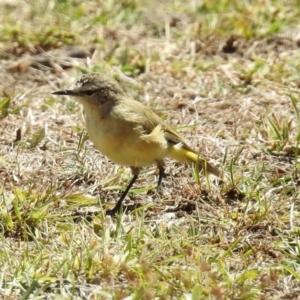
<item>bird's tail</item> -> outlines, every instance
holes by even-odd
[[[210,173],[218,177],[222,176],[221,175],[221,171],[218,168],[214,166],[205,159],[200,156],[194,152],[188,149],[186,149],[182,147],[178,148],[175,146],[176,147],[172,147],[170,153],[169,152],[169,157],[175,160],[180,162],[184,162],[189,164],[193,164],[198,167],[199,172],[203,170],[204,173]]]

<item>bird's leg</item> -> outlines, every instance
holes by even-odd
[[[106,215],[110,215],[112,216],[119,212],[123,201],[128,193],[132,186],[135,182],[137,179],[139,175],[140,169],[135,167],[131,167],[132,172],[133,176],[133,177],[130,182],[126,189],[121,196],[118,201],[114,208],[110,210],[106,211]]]
[[[162,161],[157,161],[157,165],[159,172],[159,174],[157,186],[157,191],[158,191],[161,185],[163,177],[164,177],[165,173],[165,166],[163,161],[161,160]]]

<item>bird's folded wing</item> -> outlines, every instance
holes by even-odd
[[[165,137],[169,143],[176,145],[177,144],[181,144],[181,147],[192,152],[196,152],[194,150],[187,145],[182,137],[171,127],[165,124],[164,123],[163,131],[164,129]]]

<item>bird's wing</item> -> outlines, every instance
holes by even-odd
[[[183,148],[190,151],[194,152],[194,150],[189,147],[184,140],[175,129],[174,129],[169,125],[165,123],[161,118],[150,109],[141,103],[137,101],[131,101],[126,102],[126,108],[128,116],[132,123],[137,124],[142,130],[145,134],[149,134],[159,125],[161,125],[161,129],[163,130],[165,138],[168,142],[175,145],[180,143]],[[138,111],[140,113],[135,113]]]
[[[177,132],[177,131],[170,126],[166,124],[164,124],[163,129],[165,134],[165,138],[166,138],[168,142],[175,145],[180,143],[184,149],[189,150],[189,151],[194,152],[194,150],[189,147],[184,140]]]
[[[174,129],[169,125],[165,123],[164,122],[161,118],[148,108],[143,111],[145,115],[145,118],[143,118],[144,122],[143,123],[143,128],[147,134],[149,134],[158,126],[156,125],[161,125],[165,138],[168,142],[175,145],[180,143],[182,147],[187,150],[194,152],[194,150],[189,147],[184,140],[175,129]],[[148,116],[151,115],[150,117]]]

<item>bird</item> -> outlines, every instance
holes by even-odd
[[[216,167],[195,151],[187,144],[177,131],[164,121],[152,110],[139,101],[132,99],[129,94],[125,92],[118,81],[103,73],[95,73],[84,74],[75,84],[72,88],[53,92],[54,95],[71,96],[78,102],[83,105],[85,116],[85,122],[87,131],[90,139],[98,150],[112,161],[117,164],[130,167],[133,176],[127,187],[113,208],[106,211],[106,214],[112,216],[120,212],[123,201],[139,175],[141,168],[156,164],[158,169],[158,175],[157,190],[161,186],[162,180],[165,174],[165,166],[164,159],[169,158],[195,166],[196,170],[202,171],[205,175],[209,173],[217,177],[221,177],[221,171]]]

